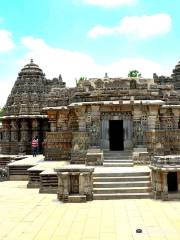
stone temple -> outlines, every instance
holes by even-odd
[[[0,132],[1,159],[13,155],[24,158],[8,164],[9,180],[28,180],[28,187],[38,187],[40,192],[58,193],[58,199],[65,202],[72,201],[85,201],[94,199],[151,198],[167,200],[172,199],[180,199],[180,63],[175,66],[171,77],[153,75],[153,79],[135,78],[110,78],[106,73],[104,78],[80,79],[76,87],[68,88],[60,76],[51,80],[47,79],[40,67],[31,60],[29,64],[25,65],[20,72],[5,105]],[[31,158],[31,141],[34,136],[38,136],[40,144],[39,149],[41,155],[35,158]]]

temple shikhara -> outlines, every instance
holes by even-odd
[[[166,200],[173,199],[180,199],[180,62],[176,65],[170,77],[160,76],[154,74],[152,79],[147,79],[140,77],[112,78],[106,74],[103,78],[81,79],[77,82],[76,87],[68,88],[60,75],[52,80],[47,79],[40,67],[31,60],[29,64],[25,65],[19,73],[4,108],[4,114],[2,118],[2,126],[0,130],[1,162],[11,158],[15,160],[8,164],[8,180],[28,180],[28,188],[39,188],[40,193],[57,193],[58,199],[65,202],[78,202],[96,199],[149,198]],[[39,155],[33,159],[31,153],[31,141],[36,135],[39,140]]]

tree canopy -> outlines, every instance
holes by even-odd
[[[128,74],[128,77],[133,78],[137,78],[142,76],[140,72],[137,70],[130,70]]]
[[[76,78],[76,86],[79,87],[80,86],[80,82],[81,83],[86,80],[87,80],[87,77],[81,77],[77,80]]]
[[[0,117],[2,117],[4,113],[4,109],[2,108],[0,108]]]

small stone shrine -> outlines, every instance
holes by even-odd
[[[157,199],[167,200],[173,198],[175,198],[180,199],[180,154],[179,156],[173,155],[168,155],[164,156],[154,156],[154,158],[150,166],[152,170],[152,182],[153,184],[152,189],[154,193],[154,197]]]
[[[93,200],[93,193],[92,174],[94,170],[94,168],[90,167],[86,167],[79,165],[71,165],[63,167],[54,170],[57,172],[58,180],[58,189],[57,193],[58,197],[59,200],[65,202],[84,202],[88,201]]]

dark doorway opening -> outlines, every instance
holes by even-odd
[[[169,172],[167,176],[168,188],[168,192],[177,192],[178,191],[177,176],[177,172]]]
[[[123,124],[123,120],[110,120],[109,123],[109,138],[110,146],[110,150],[115,151],[120,151],[124,150],[124,141]]]
[[[70,175],[70,194],[78,194],[79,192],[79,175]]]

